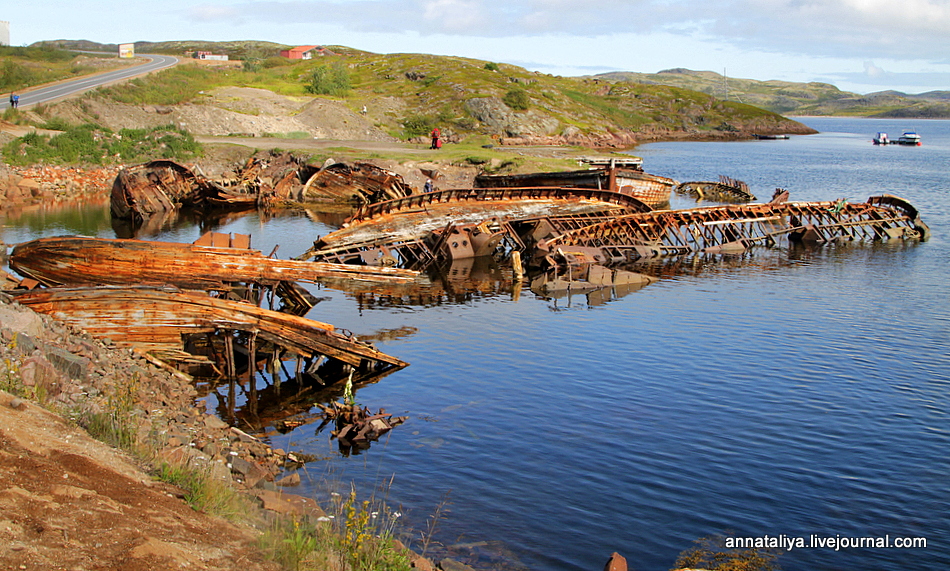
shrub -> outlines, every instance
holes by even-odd
[[[305,88],[308,93],[322,95],[328,95],[340,97],[344,97],[351,88],[351,84],[349,74],[344,65],[339,63],[335,63],[330,65],[322,65],[313,69],[309,75],[308,82]]]
[[[276,56],[272,56],[267,58],[263,62],[263,67],[266,69],[271,69],[281,67],[289,66],[292,64],[292,60],[284,57]]]
[[[407,138],[423,136],[428,136],[433,128],[437,125],[437,118],[430,115],[413,115],[403,120],[402,125]]]
[[[243,60],[242,67],[243,71],[251,73],[258,73],[263,69],[263,65],[260,59],[254,58],[248,58]]]
[[[43,124],[41,128],[48,130],[65,131],[71,128],[72,126],[69,122],[62,118],[58,117],[52,117]]]
[[[4,60],[0,66],[0,90],[5,91],[9,91],[16,87],[24,85],[31,85],[36,81],[35,74],[27,66],[19,64],[12,60]]]
[[[530,105],[530,98],[525,90],[521,89],[512,89],[507,92],[503,98],[503,102],[511,108],[511,109],[519,111],[527,110]]]
[[[484,69],[491,71],[495,71],[495,72],[499,71],[499,67],[497,63],[491,62],[489,62],[485,64]]]

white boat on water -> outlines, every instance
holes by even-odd
[[[876,145],[886,145],[891,143],[886,132],[878,132],[876,136],[873,139],[873,143]]]
[[[921,146],[921,137],[914,131],[904,131],[902,135],[898,138],[897,143],[902,145]]]

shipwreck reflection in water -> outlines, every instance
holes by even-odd
[[[323,384],[324,379],[302,361],[295,360],[265,359],[258,360],[250,371],[246,358],[238,370],[238,374],[229,380],[214,376],[196,378],[195,386],[198,392],[198,398],[206,401],[207,405],[215,410],[218,416],[233,426],[258,437],[268,437],[278,433],[286,433],[301,426],[323,421],[323,413],[318,405],[332,403],[343,398],[346,390],[346,382],[336,378],[329,384]],[[354,394],[359,388],[378,382],[394,370],[358,372],[351,377]]]
[[[589,305],[600,305],[636,292],[655,280],[650,275],[629,283],[593,284],[585,281],[586,270],[573,272],[570,279],[553,271],[544,272],[533,271],[518,280],[511,266],[487,256],[433,264],[424,270],[429,277],[429,282],[389,284],[325,281],[324,286],[343,291],[356,300],[360,311],[387,308],[411,306],[424,308],[455,304],[467,304],[476,300],[501,297],[517,301],[523,293],[528,292],[539,298],[555,301],[583,295]],[[619,269],[610,272],[633,272],[638,270]],[[554,283],[557,287],[547,287]]]
[[[294,211],[270,208],[266,209],[252,208],[222,211],[204,211],[197,209],[184,207],[178,209],[159,212],[141,221],[129,219],[111,218],[111,225],[116,237],[122,239],[145,239],[161,236],[169,232],[184,228],[196,228],[202,233],[217,231],[234,222],[246,217],[255,212],[262,223],[283,216],[291,215]]]

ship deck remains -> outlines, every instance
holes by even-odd
[[[408,262],[427,263],[441,258],[440,253],[427,244],[432,234],[454,227],[470,227],[488,222],[499,226],[547,218],[583,217],[594,214],[611,217],[629,213],[649,211],[650,207],[633,197],[612,191],[578,188],[537,187],[533,188],[495,188],[449,189],[372,204],[360,208],[342,228],[315,241],[314,247],[299,258],[341,263],[404,265]]]

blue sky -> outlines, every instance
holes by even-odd
[[[105,43],[176,40],[261,40],[287,44],[341,45],[378,53],[433,53],[515,64],[533,71],[569,76],[615,71],[655,72],[673,67],[714,71],[743,79],[829,82],[844,90],[862,93],[892,89],[910,93],[950,89],[950,0],[355,0],[313,0],[230,2],[215,0],[114,1],[41,0],[4,3],[0,19],[9,21],[12,46],[54,39],[84,39]]]

